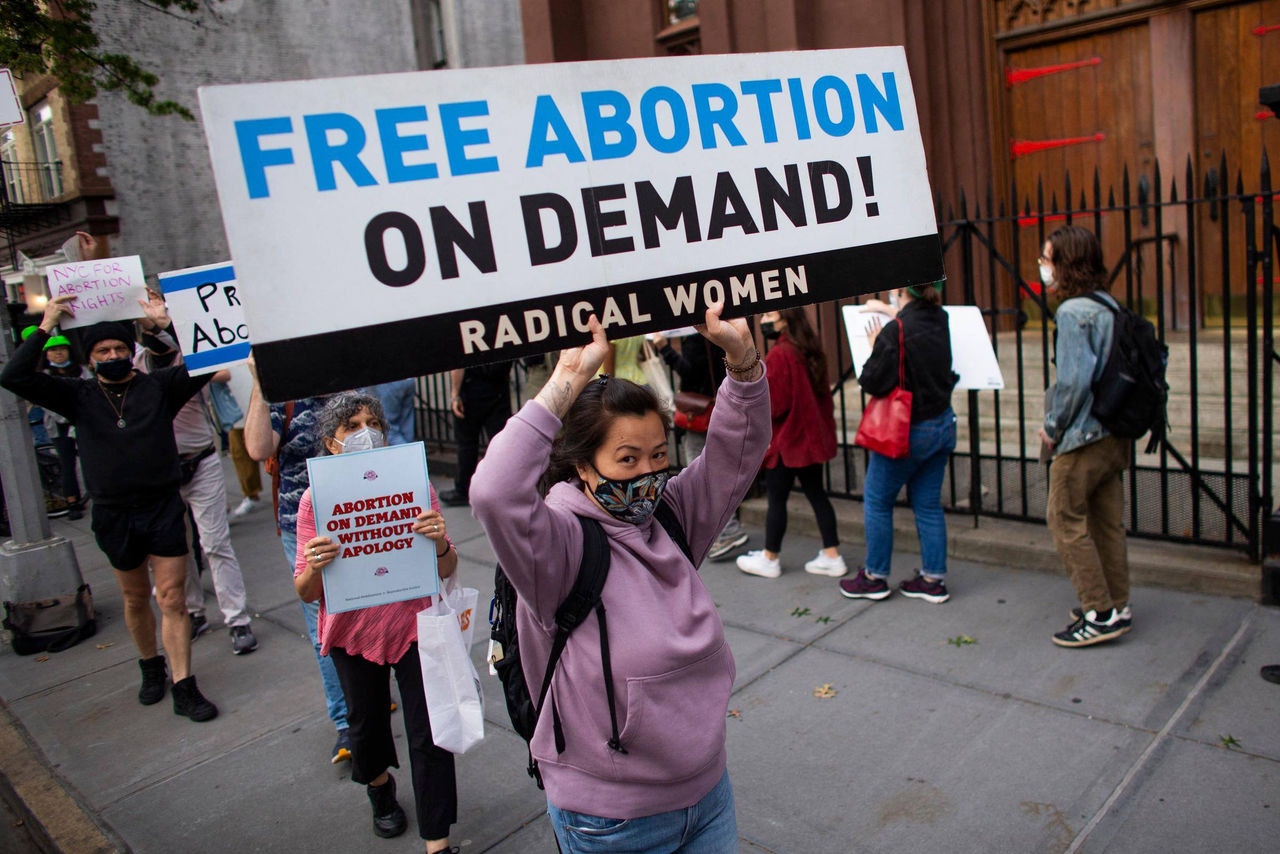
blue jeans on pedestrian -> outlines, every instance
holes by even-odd
[[[679,852],[683,854],[726,854],[739,851],[733,790],[726,771],[716,786],[696,804],[690,807],[633,819],[618,819],[594,816],[560,809],[548,803],[548,813],[560,847],[565,854],[590,854],[594,852]]]
[[[893,508],[901,488],[906,485],[920,543],[923,575],[945,577],[947,548],[945,518],[941,504],[941,492],[947,463],[956,445],[956,415],[950,407],[940,416],[910,426],[910,456],[897,460],[870,451],[864,487],[864,519],[867,550],[864,566],[868,575],[884,579],[890,575],[893,546]]]
[[[320,672],[324,692],[326,699],[328,715],[338,731],[348,727],[346,701],[337,672],[331,659],[321,654],[321,646],[318,639],[318,625],[319,607],[318,602],[302,602],[301,605],[309,638],[313,646]],[[281,541],[291,572],[296,558],[297,533],[281,530]]]

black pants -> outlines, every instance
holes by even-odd
[[[56,435],[52,440],[61,465],[61,476],[63,495],[69,502],[78,502],[81,496],[81,491],[76,472],[77,447],[75,438],[71,434],[71,425],[58,423],[56,427]]]
[[[466,418],[455,418],[455,435],[458,447],[457,462],[458,467],[455,482],[455,489],[464,495],[468,495],[470,482],[478,464],[481,431],[489,441],[502,429],[512,414],[509,393],[504,383],[500,394],[463,395],[463,407]]]
[[[385,665],[376,664],[360,656],[353,656],[336,647],[331,648],[330,654],[345,694],[352,755],[352,781],[365,785],[391,767],[399,768],[390,721],[390,672],[394,670],[399,689],[408,745],[417,821],[421,839],[439,839],[449,836],[450,826],[457,821],[457,796],[454,755],[434,745],[423,687],[416,642],[397,663]]]
[[[787,502],[794,480],[798,478],[803,492],[813,509],[822,540],[823,548],[833,548],[839,544],[835,514],[822,482],[823,468],[821,464],[796,469],[780,465],[766,470],[767,513],[764,549],[779,554],[787,526]]]

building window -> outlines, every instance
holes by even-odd
[[[17,141],[13,128],[0,132],[0,167],[3,171],[3,178],[5,197],[11,204],[22,204],[26,202],[20,177],[18,157]]]
[[[62,194],[63,190],[60,166],[54,133],[52,108],[46,103],[33,110],[31,126],[33,149],[41,187],[45,199],[52,199]]]
[[[700,26],[697,10],[697,0],[662,0],[664,14],[661,20],[663,27],[656,35],[660,53],[668,55],[701,54]]]
[[[668,14],[668,25],[674,25],[688,18],[697,16],[697,0],[667,0]]]

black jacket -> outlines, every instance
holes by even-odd
[[[48,334],[39,329],[21,345],[0,374],[0,385],[33,403],[60,414],[76,426],[82,468],[87,486],[96,503],[120,505],[144,500],[177,490],[181,478],[172,420],[181,407],[210,380],[212,374],[191,378],[185,366],[159,369],[150,374],[135,373],[122,400],[111,399],[96,379],[54,377],[37,370]],[[117,410],[122,410],[126,427],[116,425],[121,416]]]
[[[726,373],[724,363],[725,351],[696,332],[681,339],[681,347],[678,352],[668,341],[659,352],[666,364],[674,370],[680,379],[680,390],[688,392],[694,392],[714,397]]]
[[[863,367],[859,382],[864,391],[873,396],[884,396],[896,387],[899,381],[898,351],[899,347],[898,324],[902,324],[906,351],[905,368],[905,388],[912,392],[912,424],[940,416],[950,405],[951,395],[959,377],[953,372],[948,316],[944,308],[919,301],[909,302],[899,313],[898,319],[887,323],[876,338],[872,353]]]

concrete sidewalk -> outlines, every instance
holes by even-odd
[[[718,601],[739,668],[729,723],[729,751],[743,852],[936,851],[1136,852],[1273,850],[1280,835],[1280,688],[1258,678],[1259,665],[1280,662],[1280,612],[1243,599],[1143,586],[1134,591],[1135,629],[1117,643],[1079,650],[1062,650],[1048,642],[1076,602],[1069,584],[1034,552],[1045,533],[1035,526],[987,525],[985,548],[964,517],[953,517],[952,600],[940,607],[895,596],[876,604],[840,598],[833,580],[805,574],[800,567],[819,548],[797,503],[780,580],[742,576],[731,562],[705,564],[702,575]],[[56,532],[72,539],[99,612],[99,635],[63,653],[23,658],[0,648],[0,773],[58,852],[182,852],[422,851],[415,826],[395,841],[374,838],[365,794],[328,760],[334,734],[324,712],[317,671],[268,508],[233,526],[261,645],[251,656],[233,656],[210,589],[207,606],[216,628],[193,645],[193,662],[202,690],[221,707],[218,720],[198,725],[173,715],[170,702],[140,707],[136,655],[124,629],[118,590],[83,521],[54,521]],[[487,677],[490,729],[484,743],[457,761],[461,813],[451,840],[467,853],[555,851],[542,795],[524,773],[524,744],[510,730],[495,679]],[[467,585],[491,589],[493,557],[479,525],[462,509],[446,509]],[[1145,543],[1134,547],[1160,564],[1220,562],[1233,572],[1240,560],[1227,553]],[[862,555],[856,504],[838,503],[846,560],[853,566]],[[903,541],[893,581],[906,577],[918,560]],[[402,748],[401,804],[410,805],[407,757]],[[478,630],[473,656],[479,664],[487,635]]]

